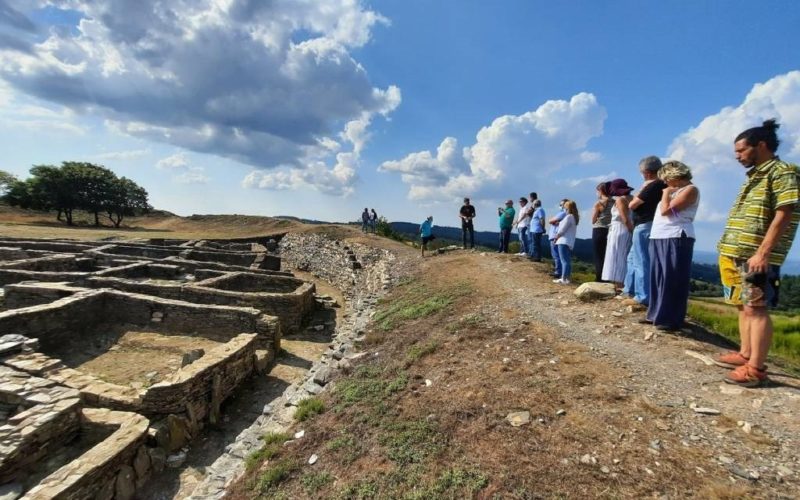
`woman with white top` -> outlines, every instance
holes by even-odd
[[[519,201],[520,206],[515,224],[516,228],[517,228],[520,242],[520,252],[516,255],[527,255],[529,251],[529,237],[528,235],[529,227],[533,211],[531,206],[528,205],[528,199],[520,196]]]
[[[572,250],[574,246],[576,237],[577,225],[579,221],[579,213],[575,201],[571,200],[565,200],[563,207],[566,214],[559,224],[555,236],[555,242],[561,264],[561,278],[553,280],[554,283],[569,284],[571,275],[571,264]]]
[[[632,215],[629,205],[632,189],[624,179],[615,179],[609,184],[608,192],[614,201],[611,210],[611,220],[607,240],[607,247],[603,265],[602,280],[613,282],[617,292],[621,291],[626,273],[626,265],[628,253],[630,249],[633,228]]]
[[[692,176],[689,167],[679,161],[670,161],[663,165],[658,175],[667,185],[662,194],[662,198],[658,205],[650,234],[649,249],[651,258],[650,275],[650,298],[646,322],[654,324],[660,330],[677,330],[681,328],[687,309],[690,286],[690,275],[695,237],[693,222],[699,203],[699,190],[691,183]]]

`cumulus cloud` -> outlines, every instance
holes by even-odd
[[[733,151],[734,138],[742,131],[761,124],[765,119],[776,118],[781,125],[778,136],[782,141],[778,152],[782,158],[796,162],[800,156],[800,71],[794,71],[776,76],[765,82],[755,84],[739,105],[726,107],[702,120],[697,126],[691,128],[674,139],[668,150],[668,158],[682,161],[692,168],[695,182],[701,191],[701,202],[697,216],[699,222],[718,223],[726,219],[728,209],[732,203],[744,178],[744,169],[735,159]],[[728,183],[719,181],[728,178]]]
[[[186,152],[179,152],[157,161],[155,165],[157,169],[164,170],[172,172],[172,180],[177,183],[184,184],[205,184],[211,180],[205,173],[205,168],[192,165]]]
[[[550,174],[567,165],[586,163],[599,160],[600,154],[586,150],[589,140],[602,134],[606,112],[592,93],[579,93],[568,100],[553,100],[545,102],[535,110],[518,115],[500,116],[477,132],[475,143],[460,149],[455,138],[449,137],[443,140],[435,155],[427,151],[412,153],[402,159],[382,163],[378,170],[389,173],[399,173],[403,182],[409,185],[409,198],[417,200],[441,201],[454,199],[469,193],[475,198],[493,196],[518,189],[519,181],[525,181],[529,186],[542,185]]]
[[[348,145],[357,160],[369,136],[369,127],[377,116],[386,116],[400,104],[400,91],[396,87],[374,88],[365,70],[353,57],[351,51],[368,43],[376,25],[389,23],[384,17],[362,6],[358,0],[313,1],[278,0],[267,2],[248,0],[178,0],[169,3],[162,0],[51,0],[47,4],[79,13],[82,17],[74,30],[52,29],[26,50],[13,50],[0,44],[0,77],[20,92],[85,113],[103,117],[110,128],[127,135],[171,144],[192,151],[218,155],[251,165],[267,177],[271,171],[293,172],[315,186],[310,171],[352,181],[358,176],[342,173],[337,151],[330,147],[340,139]],[[0,20],[16,31],[36,30],[19,5],[0,0]]]

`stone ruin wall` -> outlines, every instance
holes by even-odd
[[[168,454],[180,450],[209,423],[219,422],[221,403],[253,373],[268,370],[280,346],[281,331],[294,331],[319,303],[313,285],[292,278],[291,269],[307,271],[341,289],[347,300],[344,321],[329,352],[313,366],[302,386],[289,388],[283,397],[295,402],[319,391],[322,373],[337,368],[363,329],[377,296],[392,283],[394,257],[390,252],[356,244],[345,244],[320,234],[286,235],[281,238],[280,257],[267,253],[278,245],[264,239],[231,243],[163,240],[168,249],[160,248],[156,239],[146,245],[20,240],[0,242],[0,284],[6,284],[4,303],[0,313],[0,334],[17,333],[40,337],[40,352],[24,352],[0,359],[0,367],[16,370],[28,377],[41,377],[53,385],[78,394],[83,433],[89,424],[113,429],[113,433],[80,457],[56,471],[27,492],[25,498],[131,498],[152,472],[163,468]],[[152,385],[139,390],[116,385],[67,366],[46,354],[53,343],[116,325],[146,327],[164,334],[189,330],[224,342]]]

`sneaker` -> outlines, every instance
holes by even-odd
[[[741,366],[746,365],[750,358],[746,358],[739,352],[734,352],[732,351],[727,353],[718,355],[717,357],[712,359],[712,362],[718,366],[725,368],[729,368],[734,369]]]
[[[571,284],[571,283],[570,279],[562,279],[561,282],[563,284]]]
[[[769,380],[767,376],[766,365],[763,370],[753,367],[748,364],[745,364],[735,369],[728,373],[724,380],[727,383],[738,385],[744,387],[757,387],[766,384]]]
[[[556,279],[552,280],[553,283],[557,283],[559,284],[563,283],[563,280],[559,278],[560,279]]]

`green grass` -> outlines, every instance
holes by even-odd
[[[381,368],[373,365],[366,365],[358,368],[351,378],[340,380],[337,384],[333,392],[337,399],[337,409],[340,410],[356,404],[366,404],[370,406],[376,406],[382,403],[385,398],[404,389],[408,382],[407,374],[400,372],[389,373],[390,378],[384,378],[385,374]]]
[[[287,459],[285,460],[281,460],[269,467],[259,476],[258,485],[258,489],[263,493],[265,493],[276,486],[289,477],[290,474],[295,471],[298,467],[296,462]]]
[[[337,458],[347,465],[354,462],[364,453],[359,441],[352,434],[346,433],[329,441],[325,446],[328,450],[337,454]]]
[[[379,443],[387,448],[388,458],[402,466],[421,462],[442,450],[444,446],[444,436],[437,432],[433,425],[423,419],[418,421],[403,421],[386,424],[382,429],[383,433],[379,438]]]
[[[454,287],[444,290],[433,290],[418,281],[414,281],[401,286],[402,294],[399,298],[393,299],[388,303],[378,304],[381,306],[375,315],[374,321],[378,329],[385,331],[391,330],[403,322],[427,317],[449,306],[458,298],[471,292],[470,283],[463,282]]]
[[[317,473],[313,472],[309,472],[300,477],[300,481],[308,495],[313,495],[326,485],[333,481],[333,476],[326,472],[321,472]]]
[[[303,400],[298,403],[297,408],[294,414],[294,419],[300,422],[305,421],[316,415],[321,414],[325,411],[324,404],[322,400],[316,397],[312,397]]]
[[[434,352],[439,348],[439,344],[437,341],[433,340],[420,345],[415,345],[409,348],[406,354],[406,367],[407,367],[422,358]]]
[[[262,437],[264,444],[262,448],[249,454],[245,459],[245,466],[247,470],[252,470],[262,463],[264,461],[273,458],[281,448],[284,442],[291,439],[291,435],[284,433],[269,433]]]
[[[696,321],[706,327],[721,334],[725,337],[735,342],[739,343],[738,310],[732,306],[727,306],[717,300],[707,299],[693,299],[689,301],[688,315]],[[771,313],[774,331],[770,355],[783,358],[795,364],[800,362],[800,317]]]

